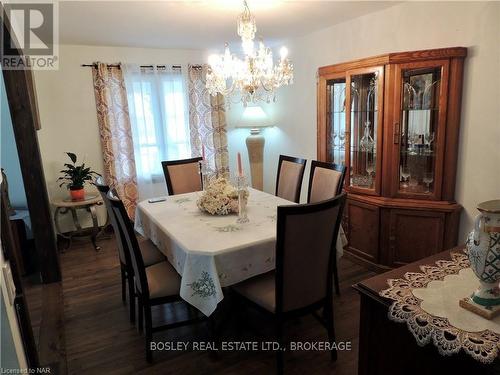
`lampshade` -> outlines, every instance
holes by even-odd
[[[236,127],[252,128],[267,127],[272,126],[271,122],[270,122],[269,118],[264,111],[261,106],[249,106],[244,109],[241,118]]]

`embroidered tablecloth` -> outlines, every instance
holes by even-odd
[[[470,295],[479,284],[479,280],[473,274],[466,254],[460,253],[451,253],[452,260],[440,260],[434,265],[421,266],[422,273],[413,272],[405,274],[403,279],[388,279],[389,288],[380,292],[380,295],[394,301],[390,307],[388,315],[390,320],[406,323],[408,327],[420,346],[433,342],[441,355],[451,355],[463,350],[477,360],[484,363],[491,363],[496,359],[500,349],[500,317],[490,320],[484,318],[460,307],[459,300]]]
[[[135,229],[154,243],[182,277],[180,294],[182,298],[208,316],[216,309],[217,305],[223,298],[222,287],[229,286],[254,276],[268,272],[275,268],[275,250],[277,206],[294,204],[294,203],[254,189],[249,189],[250,193],[247,208],[250,223],[236,224],[237,215],[214,216],[201,212],[195,204],[201,192],[183,194],[167,197],[165,201],[155,203],[141,202],[136,209]],[[345,237],[342,231],[337,240],[337,257],[342,256]]]

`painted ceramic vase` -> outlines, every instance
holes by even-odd
[[[481,213],[475,218],[474,230],[469,235],[467,243],[468,256],[473,270],[480,282],[480,287],[473,293],[472,300],[477,304],[487,307],[500,306],[500,290],[499,286],[500,282],[500,200],[493,200],[479,204],[477,208]]]

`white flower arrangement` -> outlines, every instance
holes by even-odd
[[[219,177],[209,181],[205,190],[197,201],[197,205],[200,210],[205,211],[213,215],[227,215],[231,213],[238,213],[238,190],[228,182],[226,178]],[[245,189],[244,198],[248,199],[248,191]]]

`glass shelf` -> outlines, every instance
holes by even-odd
[[[337,146],[338,145],[334,146],[331,149],[335,151],[340,150],[345,150],[345,145]]]
[[[426,194],[430,192],[430,190],[428,191],[425,185],[418,185],[412,186],[408,184],[406,184],[406,187],[401,187],[400,189],[402,192],[409,193]]]
[[[410,112],[419,111],[439,111],[439,108],[402,108],[402,111],[412,111]]]
[[[400,155],[408,156],[423,157],[435,157],[435,153],[434,151],[426,152],[426,150],[417,150],[416,153],[406,150],[402,150],[400,153]]]
[[[361,147],[351,146],[351,151],[360,153],[371,154],[376,153],[376,147],[374,147],[372,151],[367,151],[363,148]]]

